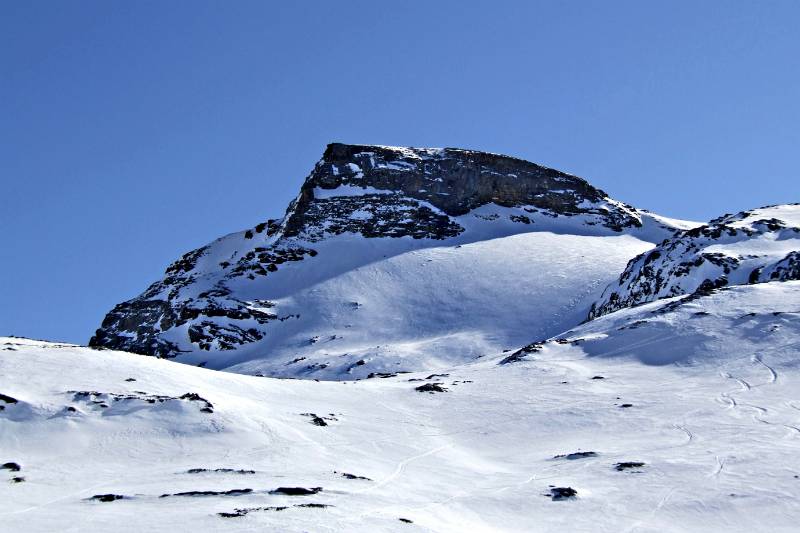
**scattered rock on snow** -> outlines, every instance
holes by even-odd
[[[540,352],[544,345],[540,343],[533,343],[520,349],[508,356],[501,360],[499,363],[501,365],[518,362],[523,360],[527,355]]]
[[[303,487],[279,487],[269,492],[272,494],[279,494],[293,496],[298,496],[311,495],[319,493],[323,489],[320,487],[305,488]]]
[[[593,451],[585,451],[583,452],[575,452],[567,454],[563,454],[557,455],[552,458],[556,459],[562,459],[573,460],[585,458],[596,457],[599,455]]]
[[[195,468],[189,469],[186,473],[190,474],[207,473],[223,473],[248,474],[254,474],[257,473],[253,470],[249,470],[239,469],[239,470],[227,468],[208,469],[204,468]]]
[[[0,393],[0,401],[2,401],[8,404],[14,404],[18,403],[18,400],[14,398],[4,394]]]
[[[262,511],[281,511],[289,508],[287,506],[269,506],[265,507],[241,508],[236,509],[232,512],[221,512],[217,513],[219,517],[228,518],[241,517],[251,512]]]
[[[397,373],[389,372],[374,372],[368,374],[367,379],[378,378],[388,378],[397,376]]]
[[[343,477],[347,479],[354,480],[366,480],[373,481],[369,478],[364,476],[360,476],[349,473],[344,472],[340,472],[334,471],[334,473],[339,474]]]
[[[188,497],[203,496],[237,496],[251,493],[254,489],[246,488],[244,489],[233,489],[226,491],[190,491],[171,494],[164,494],[159,497],[162,498],[174,496],[184,496]]]
[[[577,495],[577,491],[571,487],[551,487],[549,495],[553,501],[558,501],[575,498]]]
[[[325,417],[319,416],[314,413],[302,413],[301,416],[306,416],[311,418],[311,424],[318,426],[329,426],[328,421],[337,421],[337,419],[332,415]]]
[[[415,386],[415,390],[421,392],[427,392],[431,393],[442,392],[446,392],[449,390],[441,385],[443,383],[427,383],[416,387]]]
[[[100,494],[92,496],[89,500],[92,500],[102,502],[111,502],[122,499],[125,499],[125,496],[116,494]]]
[[[282,511],[290,508],[290,506],[266,506],[264,507],[238,508],[231,512],[218,512],[218,516],[225,518],[232,518],[244,516],[251,512],[266,511]],[[331,506],[327,504],[311,503],[306,503],[302,504],[298,504],[291,506],[297,508],[326,508]]]
[[[187,393],[179,397],[151,394],[141,391],[134,391],[128,394],[110,393],[106,393],[95,391],[74,391],[67,391],[73,395],[73,401],[80,402],[84,402],[104,408],[108,407],[107,403],[116,402],[134,402],[139,401],[151,404],[179,401],[197,402],[201,404],[200,412],[209,413],[213,413],[213,405],[207,400],[196,393]],[[74,408],[70,409],[68,407],[68,411],[73,412]]]
[[[631,469],[640,468],[646,465],[643,462],[630,461],[632,462],[621,462],[614,465],[615,470],[619,471],[623,471]]]

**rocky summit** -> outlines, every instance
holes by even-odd
[[[448,361],[469,359],[535,335],[551,335],[584,319],[592,302],[632,256],[692,225],[666,219],[615,200],[583,179],[513,157],[469,150],[330,144],[281,219],[271,219],[186,254],[167,268],[164,278],[130,301],[121,303],[108,313],[89,345],[169,358],[184,362],[248,373],[334,378],[435,367]]]
[[[544,212],[563,215],[598,214],[598,222],[619,232],[626,227],[640,227],[641,221],[632,207],[617,203],[607,204],[608,196],[581,178],[512,157],[462,149],[423,149],[331,144],[302,187],[300,195],[287,213],[284,235],[304,237],[311,240],[323,238],[326,233],[358,232],[367,237],[447,238],[457,235],[465,229],[450,219],[490,203],[507,207],[526,207],[529,213]],[[351,196],[340,194],[351,188],[358,193]]]

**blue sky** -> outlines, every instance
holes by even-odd
[[[618,199],[673,217],[703,219],[765,204],[800,201],[800,97],[800,2],[607,2],[292,2],[117,1],[3,2],[0,6],[0,177],[2,181],[0,333],[85,343],[112,305],[139,294],[177,256],[222,235],[281,214],[328,142],[465,147],[514,155],[583,176]]]

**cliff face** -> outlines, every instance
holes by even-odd
[[[268,353],[276,344],[268,338],[278,330],[294,328],[308,316],[307,307],[278,302],[281,297],[302,291],[315,283],[411,249],[443,246],[458,249],[462,244],[516,234],[539,232],[608,236],[635,234],[641,240],[655,242],[672,235],[678,229],[669,222],[614,200],[581,178],[508,156],[458,149],[427,149],[331,144],[305,181],[297,198],[290,204],[283,218],[265,221],[248,230],[225,237],[186,254],[167,269],[164,278],[150,286],[141,296],[120,304],[110,311],[89,344],[162,357],[179,357],[200,352],[228,352],[255,347]],[[508,271],[500,269],[486,275],[506,276]],[[452,275],[443,272],[442,288]],[[377,336],[369,341],[379,345],[382,337]],[[617,250],[608,257],[629,253]],[[498,287],[509,280],[497,279]]]
[[[581,178],[508,156],[458,149],[423,149],[331,144],[302,187],[298,198],[287,210],[283,236],[317,240],[328,234],[355,232],[370,237],[448,238],[457,235],[464,230],[451,219],[490,203],[507,207],[526,206],[528,212],[534,213],[540,210],[561,215],[596,214],[602,217],[601,224],[616,231],[629,227],[639,227],[641,222],[634,209],[622,204],[600,207],[607,195]]]

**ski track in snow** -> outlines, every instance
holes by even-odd
[[[752,361],[761,365],[767,369],[770,374],[769,383],[774,383],[778,380],[778,375],[776,371],[770,366],[766,364],[763,360],[761,355],[755,355],[752,357]]]

